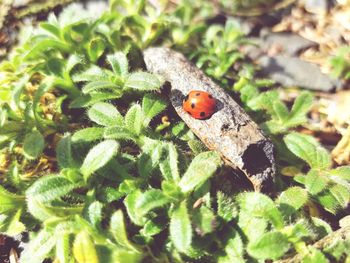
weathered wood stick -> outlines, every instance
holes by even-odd
[[[218,151],[229,165],[244,172],[252,183],[256,191],[267,191],[271,190],[275,173],[274,152],[273,144],[263,134],[259,127],[233,99],[220,87],[215,83],[199,69],[186,59],[183,55],[168,48],[159,48],[149,48],[144,51],[144,60],[149,71],[160,75],[171,84],[171,90],[170,99],[173,106],[178,114],[191,129],[204,143],[209,149]],[[191,90],[202,90],[211,94],[217,101],[217,110],[209,119],[203,120],[198,120],[193,118],[182,109],[182,102],[184,98]]]
[[[332,233],[326,236],[320,240],[315,243],[311,246],[317,249],[321,250],[332,244],[337,241],[346,241],[350,239],[350,226],[349,225],[343,227]],[[291,257],[281,260],[275,261],[275,263],[298,263],[302,262],[302,255],[298,254]]]

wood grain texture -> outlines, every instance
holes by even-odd
[[[263,134],[259,127],[233,99],[220,87],[216,84],[199,69],[186,59],[183,55],[168,48],[155,47],[144,50],[144,60],[149,71],[160,75],[171,84],[170,100],[177,113],[190,128],[203,142],[209,149],[218,151],[229,165],[244,172],[252,183],[256,191],[270,191],[272,187],[275,173],[274,150],[273,144]],[[183,99],[191,90],[201,90],[209,92],[217,101],[217,110],[209,119],[203,120],[198,120],[193,118],[181,108]]]

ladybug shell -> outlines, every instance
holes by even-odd
[[[216,100],[209,93],[202,91],[194,90],[189,92],[189,93],[185,98],[183,102],[183,109],[194,118],[199,119],[206,119],[208,118],[215,112],[216,108]]]

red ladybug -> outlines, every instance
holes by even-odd
[[[209,93],[202,91],[194,90],[189,92],[189,93],[185,98],[183,102],[183,109],[194,118],[199,119],[206,119],[208,118],[215,112],[216,108],[216,100]]]

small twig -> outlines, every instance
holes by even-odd
[[[273,144],[264,135],[256,123],[254,123],[244,110],[220,87],[216,84],[199,69],[190,62],[181,54],[166,48],[150,48],[144,51],[144,60],[149,71],[160,75],[171,84],[171,91],[170,98],[173,106],[178,114],[191,129],[204,143],[210,149],[218,151],[231,167],[238,169],[244,172],[252,183],[256,191],[270,191],[272,187],[275,172],[274,149]],[[203,120],[198,120],[193,118],[182,109],[182,104],[183,98],[192,90],[201,90],[209,92],[217,101],[217,111],[209,119]]]

